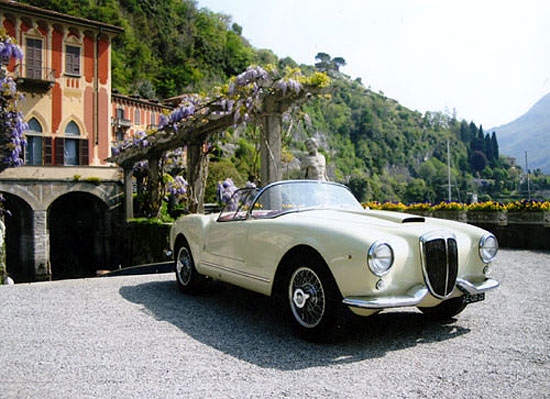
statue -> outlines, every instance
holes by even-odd
[[[309,153],[301,163],[301,170],[305,179],[314,180],[329,181],[326,169],[326,161],[324,155],[318,152],[318,146],[317,141],[313,138],[308,138],[305,143],[308,153]]]

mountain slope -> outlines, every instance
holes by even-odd
[[[497,135],[501,153],[515,157],[520,165],[524,165],[525,150],[528,153],[529,169],[534,170],[539,168],[546,174],[550,173],[550,93],[543,97],[523,115],[510,123],[489,130],[495,131]]]

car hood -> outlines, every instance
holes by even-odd
[[[437,230],[445,230],[460,234],[465,233],[482,232],[482,230],[474,226],[459,222],[434,218],[430,218],[399,212],[373,210],[369,210],[354,212],[350,211],[328,210],[310,210],[312,211],[298,212],[287,215],[293,218],[305,220],[311,223],[330,229],[340,229],[364,231],[369,230],[376,230],[383,231],[390,234],[410,235],[419,236],[425,233]]]

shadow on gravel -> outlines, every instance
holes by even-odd
[[[343,327],[332,342],[320,344],[310,343],[297,338],[288,324],[281,309],[277,309],[270,298],[235,287],[214,283],[200,296],[190,296],[179,293],[175,281],[162,281],[122,287],[119,293],[126,299],[134,303],[143,305],[143,311],[160,321],[169,322],[194,339],[236,358],[261,367],[285,370],[296,370],[319,366],[351,363],[373,358],[383,357],[386,353],[428,343],[449,340],[471,331],[455,324],[441,324],[430,322],[415,310],[383,313],[366,318],[354,318]]]

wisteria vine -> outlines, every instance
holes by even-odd
[[[137,133],[114,146],[112,150],[113,155],[112,161],[116,162],[135,159],[145,158],[148,150],[154,146],[158,138],[162,138],[163,142],[168,137],[187,132],[191,132],[218,118],[225,117],[232,121],[234,125],[245,124],[256,118],[264,112],[264,101],[267,95],[272,95],[279,100],[296,100],[309,97],[307,93],[326,87],[330,84],[330,80],[325,74],[316,72],[309,76],[305,76],[298,68],[286,68],[281,72],[274,66],[270,65],[265,68],[258,66],[250,66],[241,74],[230,79],[228,83],[214,90],[211,96],[194,94],[184,96],[179,106],[169,114],[162,115],[158,129]],[[164,157],[158,162],[163,166],[178,165],[179,173],[164,174],[164,192],[171,194],[181,200],[188,191],[188,186],[184,179],[175,177],[184,169],[182,154],[175,153],[168,158]],[[127,150],[129,155],[124,155]]]
[[[146,132],[139,132],[119,143],[113,147],[113,155],[118,155],[129,149],[143,149],[151,144],[149,137],[161,131],[172,133],[176,133],[183,127],[189,126],[196,122],[204,122],[209,115],[218,116],[233,115],[233,121],[235,125],[249,122],[256,116],[262,112],[262,103],[261,94],[267,92],[279,95],[284,98],[297,97],[310,88],[324,88],[330,84],[330,80],[325,74],[316,72],[310,76],[303,75],[300,69],[287,67],[281,72],[275,66],[270,65],[265,68],[256,65],[248,67],[242,74],[230,79],[228,83],[215,89],[212,97],[195,94],[185,96],[179,106],[173,111],[167,115],[162,114],[159,129]]]
[[[24,134],[28,127],[24,120],[22,113],[18,111],[18,102],[22,99],[22,95],[18,93],[16,85],[12,77],[8,75],[3,65],[0,71],[0,153],[1,160],[0,167],[0,171],[6,168],[19,166],[23,165],[24,150],[27,143],[25,139]],[[0,32],[0,57],[4,57],[21,59],[23,55],[20,49],[11,37],[4,32]]]

